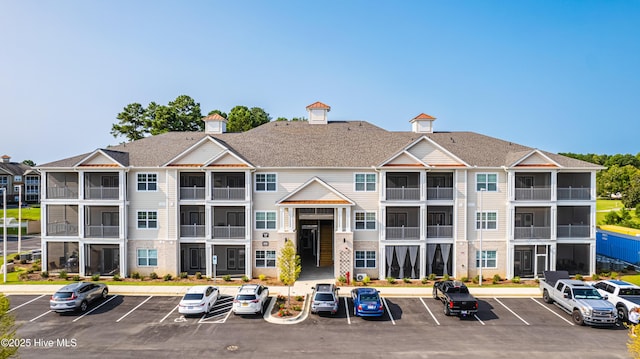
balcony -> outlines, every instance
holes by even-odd
[[[78,199],[78,188],[62,187],[47,187],[47,199]]]
[[[453,188],[451,187],[427,187],[427,199],[430,200],[453,200]]]
[[[242,172],[215,172],[212,176],[212,191],[211,195],[213,200],[243,200],[246,198],[245,181],[245,174]]]
[[[47,185],[46,192],[47,199],[78,199],[79,195],[79,182],[78,173],[74,172],[53,172],[51,173],[47,173],[46,182]]]
[[[180,237],[191,238],[201,238],[205,237],[205,225],[195,224],[191,224],[193,225],[181,225],[180,228]]]
[[[85,228],[85,237],[98,238],[119,238],[119,226],[97,225],[87,225]]]
[[[551,187],[531,187],[529,188],[515,188],[515,200],[518,201],[537,201],[535,200],[547,201],[551,199]]]
[[[205,189],[206,188],[202,187],[192,186],[194,187],[180,187],[180,191],[179,196],[180,194],[180,200],[204,200],[205,198]]]
[[[551,174],[548,172],[523,172],[515,174],[515,201],[549,201],[551,198]]]
[[[84,195],[86,199],[119,199],[119,179],[117,173],[85,173],[85,191]]]
[[[566,173],[560,172],[557,176],[557,200],[591,200],[591,173],[576,173],[570,172]]]
[[[427,238],[453,238],[453,226],[451,225],[428,225],[427,228]]]
[[[180,175],[179,200],[205,200],[205,173],[201,172],[181,172]]]
[[[245,200],[245,187],[238,188],[226,187],[214,187],[212,190],[212,200]]]
[[[386,227],[385,235],[387,240],[416,240],[420,239],[420,227],[402,227]]]
[[[119,208],[115,206],[89,206],[85,208],[85,225],[84,227],[85,231],[84,236],[87,238],[119,238]]]
[[[47,226],[47,236],[78,236],[78,225],[70,223],[64,221],[60,222],[47,223],[46,228]]]
[[[218,226],[213,226],[213,239],[241,239],[245,238],[245,226],[234,226],[228,225],[224,226],[220,225]]]
[[[420,174],[416,172],[390,172],[385,175],[386,181],[386,200],[392,200],[411,201],[420,200]]]
[[[408,188],[402,187],[400,188],[387,188],[386,193],[386,200],[420,200],[420,188]]]
[[[557,238],[590,238],[590,226],[581,224],[570,224],[566,225],[557,225]]]
[[[557,188],[557,200],[590,200],[591,198],[590,192],[591,192],[590,188],[575,188],[570,187],[566,188]]]
[[[551,227],[533,226],[528,227],[515,227],[514,236],[515,239],[551,239]]]

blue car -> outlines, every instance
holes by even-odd
[[[351,291],[351,294],[354,306],[354,316],[382,316],[384,312],[384,307],[378,291],[373,288],[356,288]]]

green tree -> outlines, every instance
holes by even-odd
[[[640,204],[640,170],[636,170],[634,174],[630,178],[629,182],[629,186],[623,191],[622,202],[625,208],[633,208]]]
[[[215,114],[218,114],[224,118],[228,118],[228,115],[224,112],[221,111],[217,109],[215,110],[213,110],[208,113],[208,116]]]
[[[296,248],[291,240],[285,240],[285,245],[281,250],[278,257],[278,261],[279,277],[284,285],[288,286],[288,306],[290,306],[291,292],[291,287],[299,277],[301,270],[301,261],[300,257],[296,252]]]
[[[245,106],[235,106],[230,112],[227,118],[227,130],[230,132],[243,132],[259,126],[270,121],[272,117],[262,109],[257,107],[249,108]]]
[[[4,294],[0,293],[0,338],[3,342],[8,339],[16,339],[17,337],[16,333],[15,320],[14,316],[8,312],[10,303],[8,298]],[[19,347],[16,345],[2,345],[0,348],[0,358],[2,359],[11,357],[16,355]]]
[[[22,164],[24,164],[32,167],[36,166],[36,163],[34,161],[30,160],[24,160],[23,162],[22,160]]]
[[[623,194],[630,185],[632,176],[639,170],[630,165],[622,167],[614,165],[605,171],[601,171],[597,176],[597,192],[599,196],[608,196],[619,192]]]

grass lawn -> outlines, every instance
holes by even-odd
[[[617,211],[623,208],[622,201],[618,200],[608,200],[598,199],[596,202],[596,224],[598,225],[603,224],[605,216],[609,211],[613,210]],[[634,209],[630,209],[629,212],[632,218],[635,222],[639,222],[640,220],[636,215]]]
[[[21,217],[23,221],[36,221],[41,219],[41,208],[29,207],[27,208],[22,208]],[[11,208],[7,210],[7,218],[14,218],[17,220],[19,217],[19,208]],[[0,210],[0,218],[3,217],[3,210]]]

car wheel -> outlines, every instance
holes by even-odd
[[[101,294],[103,299],[106,299],[108,295],[108,289],[104,288],[106,289],[103,289],[102,294]]]
[[[543,293],[543,299],[545,302],[550,304],[553,303],[553,299],[551,299],[551,298],[546,288],[545,290],[544,288]]]
[[[355,317],[359,316],[358,315],[357,308],[354,306],[353,310],[354,316]]]
[[[80,305],[80,307],[79,307],[81,312],[85,312],[86,311],[88,307],[88,303],[86,301],[82,301]]]
[[[580,326],[584,325],[584,319],[581,313],[578,309],[575,309],[572,314],[572,318],[575,324],[580,325]]]
[[[262,317],[264,313],[264,311],[263,302],[262,304],[261,302],[259,313]]]
[[[437,291],[435,288],[435,286],[432,292],[433,298],[434,299],[438,300]]]
[[[451,314],[450,307],[449,309],[448,303],[444,303],[444,313],[446,316],[450,316]]]
[[[621,305],[617,307],[617,311],[618,319],[620,322],[627,322],[628,320],[628,313],[627,308],[623,305]]]

